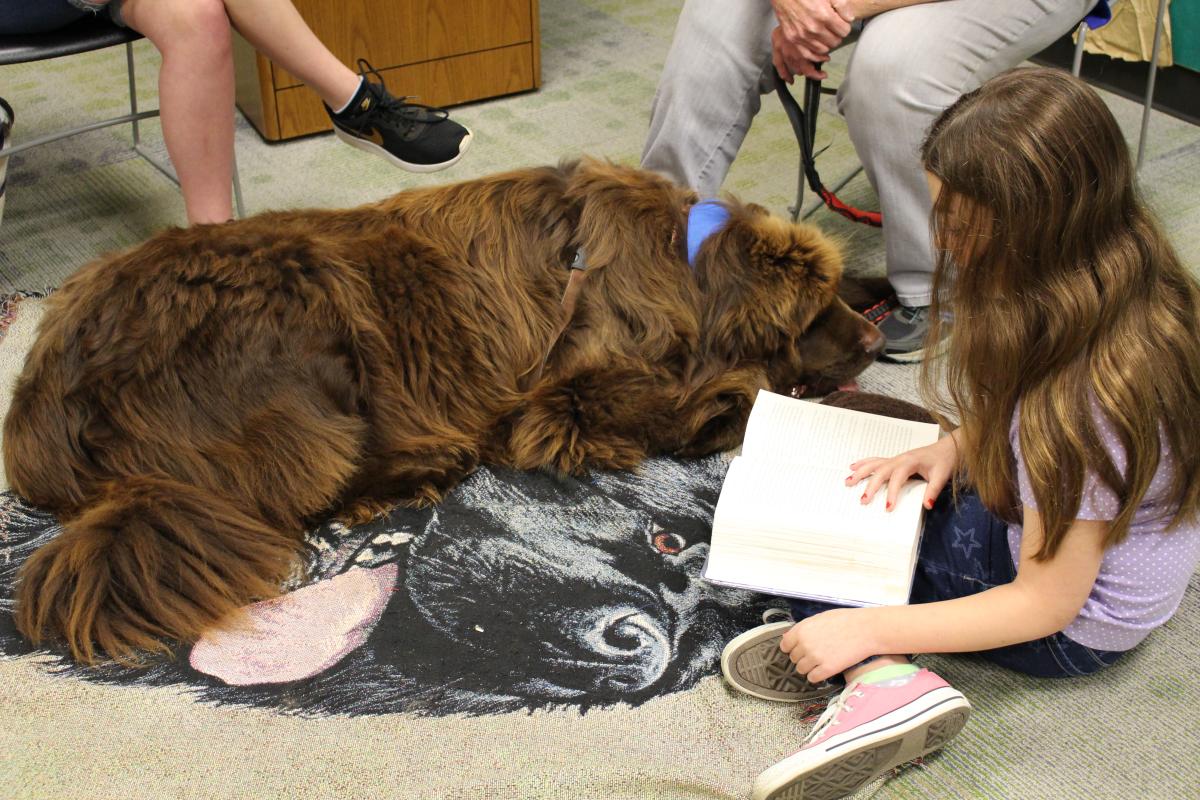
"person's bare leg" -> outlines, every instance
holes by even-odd
[[[159,82],[160,117],[167,150],[179,178],[189,223],[221,223],[233,217],[231,193],[234,152],[234,73],[232,55],[232,33],[222,0],[126,0],[122,7],[123,18],[130,27],[146,36],[162,54]]]
[[[359,85],[360,77],[329,51],[308,26],[290,0],[224,0],[224,5],[235,28],[257,49],[277,64],[286,69],[315,91],[330,108],[337,109],[345,105],[353,96]]]

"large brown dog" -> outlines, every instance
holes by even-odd
[[[4,430],[4,461],[13,488],[29,501],[60,514],[65,530],[24,564],[17,600],[16,623],[34,641],[61,635],[77,659],[135,659],[169,639],[189,641],[243,604],[273,594],[295,565],[306,525],[331,512],[358,518],[392,501],[435,502],[481,462],[568,471],[633,467],[650,454],[700,455],[737,446],[758,388],[838,383],[859,373],[883,344],[877,332],[836,297],[841,269],[839,254],[814,228],[789,224],[731,200],[729,222],[706,240],[692,270],[683,251],[690,193],[651,173],[586,160],[401,194],[376,205],[351,210],[267,213],[240,222],[167,231],[138,248],[89,264],[56,293],[20,380]],[[582,248],[588,268],[573,316],[560,305],[572,260]]]

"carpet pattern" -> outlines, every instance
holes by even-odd
[[[12,633],[6,598],[15,567],[55,523],[5,495],[0,508],[0,794],[17,798],[121,797],[126,798],[612,798],[621,799],[746,798],[753,775],[794,750],[807,730],[804,709],[765,703],[727,691],[716,672],[715,651],[732,632],[752,623],[769,599],[729,596],[695,580],[722,459],[685,467],[660,460],[639,473],[554,484],[546,477],[481,471],[435,513],[400,512],[353,532],[328,526],[313,534],[317,583],[294,591],[287,605],[260,609],[263,639],[209,643],[149,672],[77,669],[48,651],[33,652]],[[1175,618],[1109,671],[1069,682],[1028,679],[969,656],[922,659],[966,694],[975,709],[965,729],[943,752],[863,789],[859,798],[1186,798],[1200,786],[1200,580],[1194,580]],[[472,152],[453,171],[426,177],[399,173],[325,135],[272,146],[239,121],[238,159],[249,209],[354,205],[409,188],[592,153],[635,164],[640,153],[649,105],[680,4],[672,0],[542,0],[543,90],[454,110],[477,133]],[[177,189],[128,149],[128,134],[120,129],[95,132],[11,159],[7,205],[0,229],[0,292],[44,291],[94,257],[135,243],[184,217]],[[120,113],[124,101],[123,52],[114,50],[0,70],[0,93],[17,108],[17,141],[80,119]],[[1187,265],[1200,266],[1200,199],[1195,191],[1200,130],[1155,114],[1140,184]],[[557,588],[524,576],[505,588],[470,583],[487,604],[479,616],[463,616],[416,578],[444,552],[446,530],[475,543],[461,555],[472,565],[498,541],[522,547]],[[794,200],[796,148],[784,114],[769,97],[725,188],[781,212]],[[4,305],[0,352],[0,413],[34,334],[43,303],[32,295]],[[564,631],[611,631],[599,646],[643,654],[618,669],[601,671],[546,659]],[[844,242],[852,272],[880,274],[883,253],[878,233],[819,211],[812,220]],[[818,136],[823,176],[832,183],[857,163],[843,126],[826,104]],[[914,368],[880,364],[863,374],[863,389],[916,400]],[[621,612],[635,572],[637,586],[661,585],[654,609],[671,623]],[[155,103],[156,52],[144,41],[135,45],[143,104]],[[597,540],[643,548],[622,570],[611,570],[612,555],[583,547]],[[1140,108],[1112,97],[1110,104],[1132,141]],[[870,188],[861,176],[839,194],[851,204],[874,207]],[[459,648],[441,664],[423,644],[452,635]],[[838,52],[829,83],[836,84],[848,53]]]

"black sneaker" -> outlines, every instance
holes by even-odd
[[[898,363],[912,363],[919,362],[929,354],[926,339],[929,328],[929,306],[911,307],[899,304],[877,324],[886,341],[881,358]]]
[[[445,110],[406,101],[410,98],[396,98],[389,94],[379,73],[365,59],[359,59],[358,65],[363,81],[358,91],[344,111],[335,114],[327,105],[326,110],[334,124],[335,135],[347,144],[382,157],[403,169],[414,172],[432,172],[447,168],[458,162],[470,145],[472,134],[468,129],[449,119]],[[370,73],[378,82],[366,80]]]

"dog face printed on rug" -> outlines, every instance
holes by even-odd
[[[729,638],[759,622],[762,610],[776,604],[761,596],[711,586],[698,577],[708,549],[712,512],[727,463],[720,456],[697,461],[650,460],[636,473],[600,473],[580,480],[505,470],[481,469],[434,509],[399,509],[362,527],[327,525],[310,535],[310,583],[247,609],[240,626],[207,636],[172,660],[138,671],[109,664],[85,668],[64,660],[65,671],[85,678],[135,685],[190,685],[208,700],[321,713],[491,713],[550,706],[592,707],[624,702],[633,704],[691,687],[699,678],[715,672],[720,650]],[[31,512],[10,497],[5,502],[0,578],[5,612],[11,610],[12,581],[21,560],[57,531],[52,518]],[[0,616],[0,647],[9,654],[28,651],[7,614]]]

